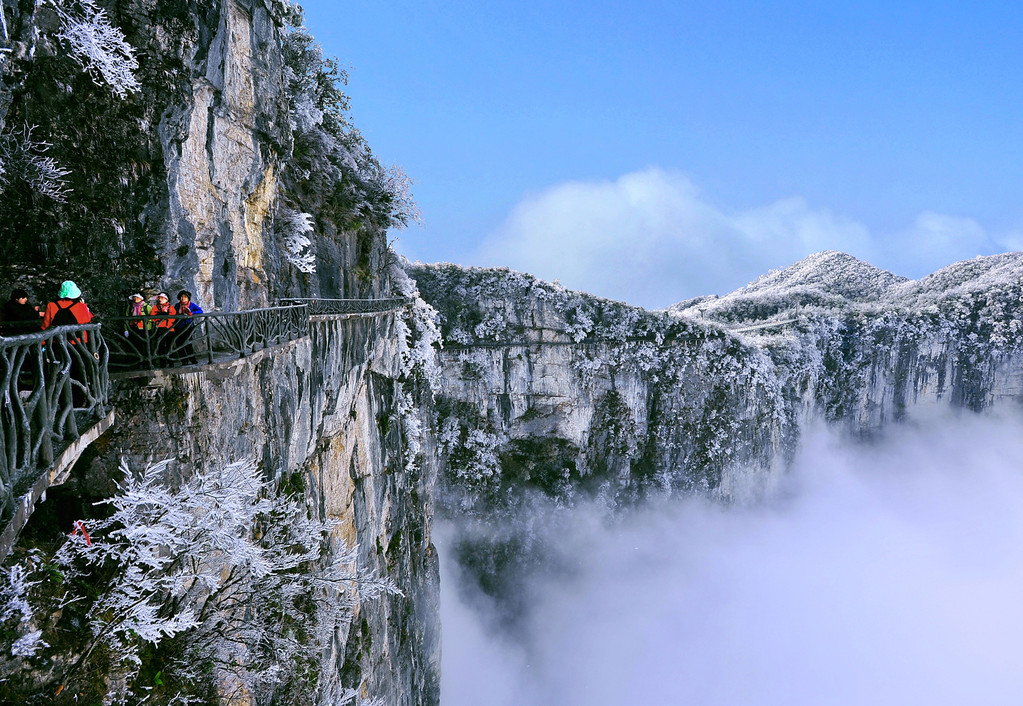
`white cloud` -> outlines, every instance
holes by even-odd
[[[979,255],[993,254],[1004,249],[994,243],[980,224],[971,219],[929,212],[919,214],[911,226],[886,244],[891,256],[912,263],[914,276],[925,276],[953,262]]]
[[[730,291],[775,268],[787,266],[816,251],[838,249],[905,276],[919,277],[960,259],[1002,251],[1013,243],[997,244],[976,221],[928,212],[920,215],[908,229],[884,238],[855,221],[810,205],[800,198],[787,198],[761,208],[729,214],[708,203],[689,179],[678,173],[653,168],[624,175],[615,181],[565,183],[523,200],[472,258],[474,264],[511,267],[549,280],[558,279],[569,287],[650,307],[663,307],[692,296]]]
[[[1023,687],[1017,658],[1023,648],[1023,566],[1018,559],[1023,537],[1023,432],[1019,421],[966,416],[891,430],[888,438],[874,445],[846,443],[824,432],[811,435],[779,494],[758,505],[722,507],[692,500],[640,511],[613,527],[597,512],[579,511],[553,534],[557,575],[539,574],[524,582],[529,613],[516,628],[520,647],[510,652],[493,638],[469,652],[457,646],[476,632],[463,629],[474,612],[462,606],[462,623],[445,628],[445,685],[459,684],[469,676],[478,684],[515,684],[520,705],[612,706],[624,703],[802,705],[1016,703]],[[468,692],[444,691],[443,703],[455,706],[491,702]],[[445,601],[455,600],[451,581],[444,583]],[[447,661],[449,649],[465,659]]]

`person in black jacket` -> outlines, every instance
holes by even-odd
[[[16,287],[11,294],[10,300],[4,303],[2,313],[2,332],[7,335],[15,335],[40,331],[40,313],[37,306],[28,305],[28,295],[26,291]]]

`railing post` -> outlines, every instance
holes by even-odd
[[[210,334],[210,327],[207,319],[203,317],[201,324],[203,325],[204,335],[206,342],[208,362],[209,364],[213,364],[213,347]]]
[[[154,362],[154,358],[152,354],[152,341],[155,329],[151,327],[152,318],[146,314],[143,319],[143,336],[145,343],[145,358],[144,362],[147,369],[151,369],[155,368]]]
[[[52,388],[58,383],[51,377],[46,375],[47,365],[44,344],[40,343],[37,350],[36,363],[38,379],[37,383],[40,394],[35,411],[41,442],[39,452],[43,460],[47,465],[53,462],[53,427],[55,416],[51,411]],[[54,339],[51,337],[49,341],[51,357],[53,352]],[[31,439],[26,439],[25,442],[31,450],[32,443]],[[26,458],[27,465],[32,465],[33,458]]]
[[[109,353],[99,324],[58,327],[47,331],[0,339],[0,380],[4,384],[0,394],[0,480],[0,513],[8,513],[15,490],[31,474],[37,474],[54,463],[60,442],[70,442],[79,437],[78,417],[85,413],[98,419],[106,415]],[[75,396],[81,391],[80,405],[76,413]]]

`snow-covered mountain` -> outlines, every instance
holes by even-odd
[[[651,491],[681,492],[699,489],[726,496],[738,491],[734,478],[777,474],[809,421],[821,419],[864,434],[914,416],[922,409],[947,406],[976,411],[1023,395],[1023,252],[964,261],[913,282],[839,252],[822,252],[765,276],[730,295],[686,301],[664,312],[651,312],[576,292],[516,272],[442,265],[411,267],[424,298],[439,310],[446,346],[441,355],[445,375],[439,423],[449,485],[460,490],[464,504],[506,496],[510,489],[526,485],[564,499],[589,489],[620,500]]]
[[[908,281],[841,253],[824,252],[770,274],[727,296],[693,299],[656,313],[576,292],[510,270],[417,265],[409,268],[424,298],[439,311],[445,346],[439,355],[443,373],[436,404],[437,448],[440,470],[439,511],[454,522],[451,547],[460,566],[512,621],[528,611],[521,582],[556,549],[548,523],[552,506],[566,508],[591,498],[610,510],[654,497],[701,493],[728,503],[757,497],[784,476],[806,431],[815,423],[827,423],[860,438],[869,437],[887,425],[922,418],[944,408],[968,413],[1023,398],[1023,254],[1015,253],[957,263],[919,281]]]

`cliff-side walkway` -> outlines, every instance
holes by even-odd
[[[38,503],[45,499],[47,489],[64,482],[83,451],[115,423],[115,411],[110,405],[111,381],[163,372],[185,372],[250,356],[255,352],[310,336],[310,321],[357,316],[378,316],[396,312],[408,305],[408,299],[295,299],[282,301],[282,306],[235,312],[213,312],[192,316],[153,316],[108,318],[104,324],[60,327],[38,333],[0,338],[0,522],[0,563],[7,557]],[[189,324],[185,330],[171,328],[183,320]]]

